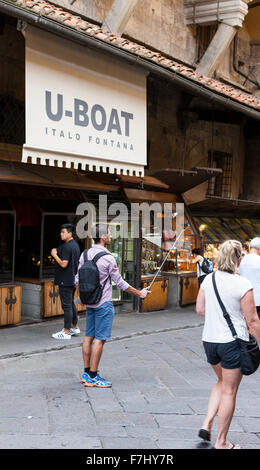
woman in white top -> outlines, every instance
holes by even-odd
[[[234,445],[227,441],[227,435],[234,411],[237,392],[242,376],[240,369],[240,350],[228,326],[215,294],[212,281],[212,274],[208,274],[204,280],[197,297],[196,310],[198,315],[205,315],[205,321],[202,339],[207,358],[217,376],[218,380],[211,393],[207,415],[199,432],[200,437],[209,441],[214,417],[218,414],[218,432],[215,449],[240,449],[239,445]],[[242,252],[242,244],[235,240],[228,240],[222,244],[219,250],[217,261],[216,282],[220,297],[230,316],[239,337],[245,340],[249,339],[248,327],[260,344],[260,321],[257,315],[251,283],[245,278],[236,273],[241,260]]]

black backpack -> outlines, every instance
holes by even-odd
[[[83,304],[93,305],[98,303],[101,299],[104,287],[109,277],[109,275],[103,284],[101,287],[100,280],[100,276],[98,268],[96,264],[101,257],[105,255],[109,255],[111,254],[103,251],[96,254],[92,260],[88,260],[87,249],[84,252],[84,263],[79,270],[79,295],[80,299]]]
[[[203,257],[203,261],[201,265],[201,267],[202,271],[206,274],[209,274],[213,272],[213,264],[211,260],[209,258]]]

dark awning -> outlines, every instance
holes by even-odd
[[[125,184],[142,186],[148,187],[152,187],[162,189],[169,189],[169,185],[163,182],[158,179],[151,176],[138,177],[134,176],[127,176],[121,175],[123,176],[119,176],[120,181]]]
[[[43,166],[39,166],[22,163],[1,161],[0,164],[0,181],[12,183],[33,184],[46,186],[57,187],[81,189],[81,190],[88,189],[95,191],[108,191],[109,189],[106,185],[89,178],[84,173],[80,174],[77,170]]]
[[[189,208],[193,215],[202,216],[210,216],[214,217],[217,213],[218,216],[249,217],[256,217],[260,219],[260,202],[255,201],[235,199],[223,198],[216,196],[209,196],[205,200],[189,205]]]
[[[195,167],[190,170],[185,170],[168,168],[164,169],[158,170],[151,175],[165,183],[169,186],[170,191],[177,194],[181,194],[197,186],[211,178],[220,174],[223,171],[220,169]]]

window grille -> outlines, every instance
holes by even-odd
[[[217,152],[212,152],[214,153],[209,152],[208,161],[209,167],[214,168],[221,168],[223,173],[219,175],[212,178],[208,181],[207,195],[212,196],[218,196],[228,198],[230,198],[232,193],[232,155],[227,153]]]
[[[20,102],[11,96],[5,95],[0,95],[0,142],[5,143],[17,145],[23,145],[25,141],[25,110],[24,103]]]
[[[197,28],[197,58],[198,62],[199,62],[206,51],[217,30],[217,24],[212,24],[214,25],[198,25]]]

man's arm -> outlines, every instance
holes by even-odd
[[[195,257],[191,262],[195,264],[196,263],[201,262],[203,259],[204,258],[200,255],[199,255]]]
[[[61,267],[65,269],[68,266],[69,260],[61,260],[57,254],[57,250],[58,249],[54,248],[51,250],[51,254],[55,260]]]
[[[129,285],[130,286],[126,289],[126,293],[127,292],[136,296],[140,298],[144,298],[150,293],[152,293],[147,289],[149,288],[143,288],[142,290],[138,290]]]
[[[75,284],[78,285],[79,281],[79,270],[84,263],[84,252],[83,252],[80,257],[79,261],[78,268],[77,272],[75,276]]]
[[[109,261],[109,267],[108,265],[109,274],[111,278],[119,289],[120,289],[136,296],[140,298],[144,298],[151,292],[146,288],[145,288],[141,290],[136,289],[128,284],[122,277],[119,271],[115,258],[113,256],[113,262]]]

